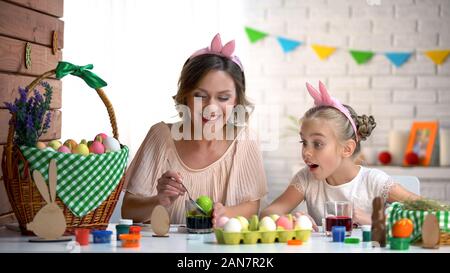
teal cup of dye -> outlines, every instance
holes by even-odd
[[[119,224],[117,225],[116,226],[116,237],[119,242],[120,240],[120,235],[123,234],[129,234],[130,225],[129,227],[129,225]]]

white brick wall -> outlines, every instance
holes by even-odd
[[[294,115],[298,117],[312,105],[312,100],[306,95],[305,82],[308,81],[316,85],[319,80],[323,81],[335,96],[354,107],[361,114],[373,114],[379,124],[374,133],[364,145],[380,149],[387,149],[389,129],[409,129],[413,121],[420,120],[438,119],[443,126],[450,126],[450,61],[438,67],[422,54],[413,55],[409,61],[400,68],[395,67],[383,56],[376,54],[369,63],[357,66],[347,51],[339,50],[326,61],[320,61],[310,47],[301,46],[294,52],[283,54],[275,38],[269,37],[263,41],[249,46],[248,59],[244,60],[247,72],[249,94],[256,94],[258,102],[266,104],[281,104],[282,114],[280,122],[284,126],[288,124],[287,115]],[[450,47],[450,0],[262,0],[245,1],[246,25],[274,34],[303,41],[309,45],[313,43],[338,46],[343,48],[382,51],[423,50]],[[293,134],[289,139],[280,139],[280,146],[276,151],[264,152],[265,165],[270,189],[269,202],[284,190],[292,175],[292,167],[301,162],[300,147],[297,141],[298,136]],[[424,189],[423,193],[442,199],[450,199],[450,185],[430,181],[430,187]],[[439,195],[441,189],[447,189],[447,194]],[[286,130],[281,128],[280,135]]]

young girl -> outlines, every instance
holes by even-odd
[[[381,196],[387,202],[401,201],[408,199],[416,199],[420,197],[395,184],[391,177],[382,171],[361,166],[354,164],[355,157],[360,151],[360,143],[370,135],[376,124],[372,116],[358,116],[350,106],[343,105],[336,99],[330,96],[324,85],[319,81],[319,92],[310,85],[306,84],[309,93],[314,99],[315,107],[309,109],[301,120],[301,128],[300,133],[302,148],[302,157],[306,165],[292,179],[290,184],[283,194],[262,211],[262,216],[273,214],[287,214],[305,200],[310,217],[313,221],[315,230],[317,230],[317,223],[321,223],[324,216],[325,201],[350,201],[353,205],[353,222],[357,224],[371,224],[372,201],[374,197]]]

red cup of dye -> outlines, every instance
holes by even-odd
[[[76,231],[75,232],[76,240],[81,246],[89,245],[89,241],[90,229],[82,228],[78,228],[74,230]]]
[[[131,226],[129,229],[129,234],[140,234],[141,230],[141,227],[139,226]]]

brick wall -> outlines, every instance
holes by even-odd
[[[249,46],[245,61],[247,72],[249,93],[257,103],[268,104],[278,104],[282,106],[280,123],[284,126],[288,123],[286,116],[293,115],[300,117],[312,104],[312,100],[306,95],[305,82],[308,81],[316,85],[320,79],[328,86],[334,96],[354,107],[359,114],[370,114],[375,116],[378,125],[374,133],[364,145],[381,149],[387,148],[389,129],[409,129],[413,120],[428,119],[438,119],[443,127],[450,127],[450,61],[438,67],[422,54],[414,54],[408,62],[399,68],[395,68],[384,56],[375,55],[369,63],[357,66],[347,51],[338,49],[327,61],[320,61],[310,47],[302,46],[293,52],[284,54],[274,37],[269,37],[264,40]],[[438,48],[450,48],[450,1],[390,0],[310,0],[254,0],[245,2],[246,25],[272,34],[303,41],[308,45],[316,43],[363,50],[388,51],[416,50],[420,51]],[[263,153],[270,189],[269,200],[273,200],[286,186],[292,174],[292,166],[301,162],[298,136],[292,135],[281,140],[278,150]],[[439,199],[450,199],[450,193],[443,197],[439,192]]]

